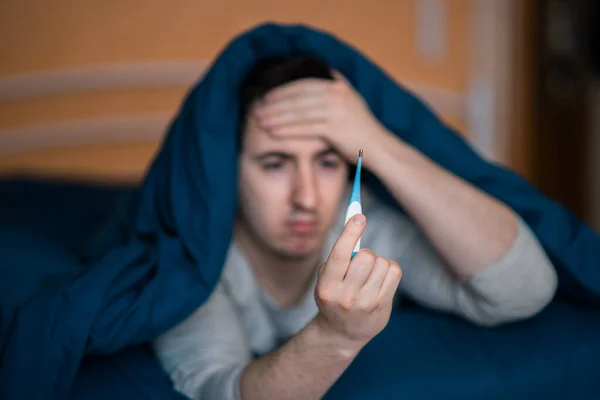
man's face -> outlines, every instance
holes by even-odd
[[[264,132],[251,115],[247,122],[239,161],[240,175],[240,226],[252,236],[253,241],[280,257],[289,258],[301,258],[313,255],[322,248],[329,230],[336,219],[347,181],[348,167],[339,155],[324,140],[317,138],[275,138]]]

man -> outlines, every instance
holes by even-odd
[[[193,399],[313,399],[322,397],[360,351],[387,324],[396,293],[403,294],[428,307],[457,314],[478,325],[493,326],[534,316],[552,299],[558,281],[553,267],[528,227],[511,209],[431,162],[381,125],[345,78],[316,59],[299,58],[261,62],[250,73],[240,92],[243,125],[240,130],[239,181],[239,214],[230,251],[220,281],[209,300],[181,324],[157,339],[153,347],[177,389]],[[363,166],[377,176],[406,211],[409,217],[380,204],[373,198],[363,201],[364,215],[356,216],[342,227],[347,201],[348,164],[356,161],[358,149],[364,149]],[[364,248],[351,260],[354,245],[361,235]]]

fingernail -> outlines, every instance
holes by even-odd
[[[364,215],[360,214],[359,214],[355,216],[354,219],[355,224],[359,225],[363,225],[364,224],[366,219]]]

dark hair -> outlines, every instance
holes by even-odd
[[[329,80],[333,80],[334,78],[329,66],[319,59],[313,56],[297,56],[286,58],[270,58],[262,59],[254,65],[246,76],[240,87],[239,92],[240,106],[238,138],[238,147],[241,148],[242,138],[245,129],[248,112],[256,100],[261,98],[274,88],[296,80],[307,78],[319,78]]]

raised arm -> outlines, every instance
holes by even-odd
[[[354,162],[358,149],[364,149],[363,165],[380,179],[396,199],[420,226],[436,249],[456,275],[462,277],[473,276],[507,252],[517,234],[517,216],[510,208],[461,179],[440,167],[386,129],[372,114],[362,98],[340,73],[336,73],[336,82],[304,80],[274,90],[267,95],[263,106],[256,111],[262,126],[274,135],[283,137],[312,136],[324,137],[332,143],[349,162]]]
[[[368,159],[368,166],[378,177],[417,223],[457,277],[467,278],[473,276],[503,256],[514,242],[517,235],[519,221],[517,215],[507,206],[442,168],[391,134],[383,134],[377,137],[379,142],[376,154]]]
[[[515,238],[504,253],[486,265],[475,274],[466,278],[458,277],[439,254],[420,227],[401,213],[381,205],[376,205],[367,211],[371,220],[370,230],[365,234],[364,243],[370,246],[382,255],[397,260],[403,267],[404,274],[399,291],[422,305],[435,309],[454,313],[478,325],[487,326],[495,326],[528,318],[538,313],[551,301],[557,286],[557,276],[553,266],[534,235],[523,221],[519,218]]]
[[[267,95],[264,103],[257,111],[258,121],[273,135],[283,137],[325,137],[350,162],[355,162],[356,150],[364,149],[363,166],[375,174],[418,225],[422,235],[414,236],[413,255],[399,260],[406,273],[404,284],[409,291],[424,284],[428,290],[417,289],[413,294],[424,302],[455,311],[481,323],[492,324],[521,318],[542,308],[553,295],[556,285],[556,273],[536,239],[527,227],[509,207],[457,176],[442,168],[390,132],[376,119],[363,99],[342,75],[336,72],[335,82],[308,80],[300,81],[274,90]],[[503,310],[497,309],[515,301],[526,307],[502,316]],[[482,316],[484,307],[491,312],[488,319]],[[477,315],[473,313],[474,308],[480,309]],[[397,242],[391,246],[400,247],[401,243]],[[370,219],[374,215],[365,212]],[[377,250],[378,254],[390,256]]]

